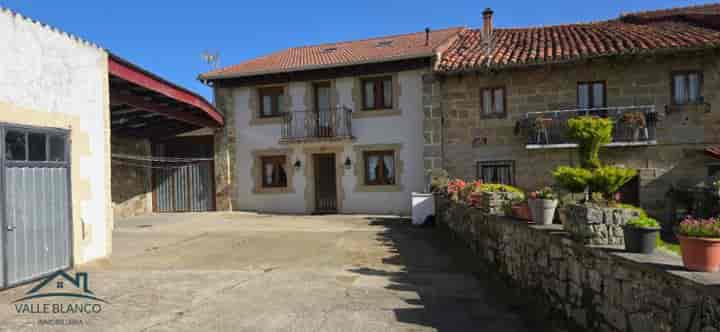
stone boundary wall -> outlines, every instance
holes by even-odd
[[[565,319],[572,330],[593,331],[673,332],[677,331],[720,332],[720,274],[687,272],[683,267],[679,257],[663,253],[648,255],[626,253],[619,246],[587,246],[574,241],[562,229],[562,225],[534,226],[522,221],[486,214],[476,209],[436,198],[438,226],[451,230],[453,236],[465,242],[499,279],[505,280],[539,319]]]

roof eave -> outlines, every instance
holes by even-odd
[[[446,71],[442,70],[436,70],[435,73],[441,75],[449,76],[468,73],[497,71],[504,70],[538,67],[553,65],[571,64],[583,61],[592,60],[617,56],[646,55],[666,54],[690,52],[716,49],[720,49],[720,44],[713,44],[708,46],[687,48],[666,48],[647,51],[607,54],[581,57],[577,58],[542,62],[513,64],[497,66],[484,66]]]
[[[320,69],[327,69],[350,66],[358,65],[379,63],[424,58],[429,58],[435,56],[434,49],[428,52],[404,56],[389,57],[377,60],[370,60],[356,61],[324,65],[313,65],[294,68],[290,68],[286,70],[271,70],[240,73],[217,74],[213,75],[202,74],[198,76],[198,79],[202,81],[209,81],[227,79],[248,77],[275,74],[281,74],[306,71]]]

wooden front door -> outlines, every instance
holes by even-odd
[[[331,87],[330,82],[319,82],[313,84],[314,90],[314,107],[316,119],[316,126],[317,130],[316,135],[318,137],[332,137],[333,135],[332,129],[333,113],[330,99]]]
[[[315,213],[330,213],[337,212],[337,200],[336,179],[335,158],[335,154],[316,154],[314,157],[315,194]]]

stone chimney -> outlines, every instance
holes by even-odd
[[[493,15],[493,11],[489,8],[486,8],[482,13],[483,17],[483,21],[482,36],[484,40],[491,38],[493,31],[493,23],[492,19]]]

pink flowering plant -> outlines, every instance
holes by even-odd
[[[530,198],[533,199],[553,200],[557,199],[557,196],[555,192],[550,187],[546,187],[539,190],[531,192],[530,194]]]
[[[720,238],[720,220],[716,218],[702,219],[703,218],[697,219],[693,217],[686,217],[682,222],[681,220],[678,230],[679,234],[684,236],[693,237],[716,238]]]

